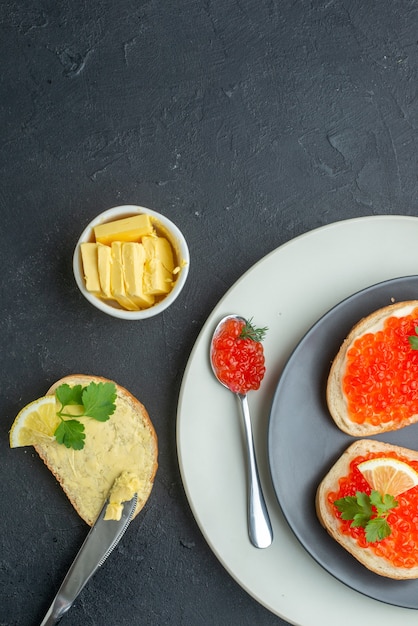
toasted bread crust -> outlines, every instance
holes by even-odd
[[[360,548],[351,537],[340,532],[339,520],[335,516],[334,512],[327,499],[327,494],[331,491],[337,491],[339,487],[338,481],[342,477],[348,475],[350,462],[359,455],[363,456],[372,452],[383,453],[394,452],[403,457],[418,461],[418,452],[394,445],[368,439],[354,441],[341,456],[323,479],[317,489],[315,502],[317,515],[322,525],[330,535],[336,541],[361,563],[371,571],[382,576],[398,580],[418,578],[418,567],[408,568],[401,568],[393,565],[385,559],[376,555],[369,547]]]
[[[143,487],[134,513],[134,517],[139,513],[145,504],[151,492],[158,465],[158,443],[156,433],[147,411],[142,403],[123,387],[113,381],[99,376],[75,374],[63,377],[51,386],[46,395],[53,394],[58,386],[65,383],[71,386],[79,384],[85,386],[92,382],[112,382],[116,385],[117,397],[116,403],[120,401],[129,407],[129,419],[138,423],[148,433],[145,439],[146,447],[144,454],[146,461],[145,475],[141,477]],[[35,445],[35,449],[41,458],[60,484],[74,508],[89,526],[93,525],[99,511],[93,510],[91,506],[86,506],[85,495],[80,487],[74,484],[63,471],[61,467],[57,467],[51,454],[51,448],[44,445]],[[102,487],[100,483],[101,477],[98,477],[98,487]]]
[[[348,415],[346,399],[342,387],[342,380],[345,372],[347,353],[356,339],[370,331],[370,329],[403,309],[407,307],[418,308],[418,299],[396,303],[380,309],[359,321],[352,329],[342,344],[332,364],[327,382],[326,397],[329,411],[338,428],[350,435],[357,437],[364,437],[402,428],[418,421],[418,414],[411,416],[400,424],[396,419],[377,425],[365,422],[361,424],[353,422]]]

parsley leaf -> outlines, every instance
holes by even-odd
[[[64,445],[68,448],[72,448],[76,450],[81,450],[84,446],[85,435],[84,432],[85,428],[83,424],[77,420],[72,419],[70,420],[62,420],[55,432],[55,437],[57,442]]]
[[[388,494],[382,495],[377,491],[373,490],[370,495],[370,501],[372,505],[376,507],[377,512],[379,515],[383,515],[389,512],[393,508],[399,505],[393,496]]]
[[[366,532],[365,536],[367,541],[371,543],[373,542],[380,541],[391,534],[391,529],[389,524],[385,518],[377,517],[370,520],[367,524],[365,528]]]
[[[57,442],[75,450],[79,450],[83,449],[85,442],[85,426],[76,418],[83,417],[89,417],[98,421],[103,422],[107,421],[114,412],[116,408],[116,388],[115,384],[110,382],[101,383],[96,383],[92,381],[88,386],[76,385],[72,388],[67,384],[60,385],[56,390],[56,397],[60,403],[61,407],[57,414],[61,421],[54,434]],[[70,413],[65,412],[66,407],[77,407],[77,415],[74,414],[74,409]]]
[[[414,330],[415,330],[416,336],[410,336],[409,335],[408,340],[412,349],[414,350],[418,350],[418,326],[416,326]]]
[[[82,405],[82,393],[83,389],[82,385],[78,385],[71,387],[67,384],[61,384],[56,390],[56,396],[63,408],[67,406],[74,405]]]
[[[333,502],[340,512],[342,520],[352,520],[351,527],[363,527],[365,530],[366,541],[371,542],[380,541],[391,534],[390,524],[387,521],[387,517],[392,508],[398,507],[398,503],[392,495],[386,494],[382,496],[378,491],[372,490],[370,496],[363,492],[357,491],[355,496],[347,496]]]
[[[365,524],[361,523],[360,519],[365,518],[366,522],[371,517],[372,509],[368,496],[361,492],[357,492],[355,496],[348,496],[334,502],[341,513],[342,520],[354,520],[353,526],[364,526]]]
[[[112,413],[113,414],[115,410],[116,391],[114,383],[98,383],[93,387],[91,383],[82,393],[82,402],[84,406],[86,415],[100,421],[107,421]]]

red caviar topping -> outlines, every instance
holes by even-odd
[[[333,508],[335,516],[339,519],[341,533],[352,537],[359,547],[371,549],[376,555],[385,559],[397,567],[410,568],[418,566],[418,485],[396,497],[398,506],[391,511],[387,519],[392,533],[381,541],[370,543],[366,541],[364,527],[351,527],[351,520],[342,520],[340,512],[334,504],[335,500],[349,496],[355,496],[356,492],[360,491],[370,495],[372,490],[357,467],[359,463],[372,458],[383,456],[381,452],[357,457],[351,462],[349,474],[339,479],[339,491],[327,493],[328,504]],[[391,452],[383,454],[386,457],[390,456],[407,463],[418,472],[418,461],[413,461]]]
[[[415,335],[415,328],[418,324],[418,307],[411,314],[403,317],[390,317],[385,321],[383,330],[373,333],[366,333],[357,339],[347,353],[347,362],[342,384],[348,404],[348,412],[352,421],[358,423],[368,423],[376,425],[394,420],[398,423],[418,413],[418,351],[411,348],[407,337]]]

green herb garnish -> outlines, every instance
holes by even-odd
[[[269,327],[257,328],[253,326],[252,319],[245,320],[245,324],[242,329],[239,337],[242,339],[249,339],[258,342],[262,342]]]
[[[398,506],[398,503],[392,495],[386,494],[382,496],[378,491],[372,490],[370,496],[363,492],[357,491],[355,496],[347,496],[333,502],[341,513],[342,520],[353,520],[350,527],[364,527],[366,539],[370,543],[382,540],[391,534],[391,529],[387,517],[392,509]]]
[[[103,422],[107,421],[114,412],[116,407],[115,403],[116,399],[116,387],[114,383],[109,382],[99,383],[92,382],[87,386],[78,385],[71,387],[67,384],[62,384],[57,388],[55,393],[57,399],[61,405],[61,409],[56,412],[61,421],[54,434],[57,442],[75,450],[80,450],[84,447],[85,441],[84,424],[77,419],[80,417],[89,417],[98,421]],[[68,412],[69,406],[77,408],[72,412]]]
[[[418,326],[416,326],[414,330],[415,330],[416,335],[414,336],[410,336],[409,335],[408,340],[412,349],[414,350],[418,350]]]

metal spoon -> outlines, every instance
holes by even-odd
[[[250,414],[248,404],[247,395],[233,392],[237,398],[244,427],[247,456],[248,490],[248,532],[251,543],[258,548],[265,548],[271,545],[273,538],[273,532],[261,486],[259,476],[255,453]],[[235,315],[228,315],[221,320],[216,327],[210,345],[210,360],[213,372],[218,381],[224,386],[231,391],[227,385],[219,379],[213,361],[213,342],[221,326],[229,319],[236,319],[246,321],[241,316]]]

